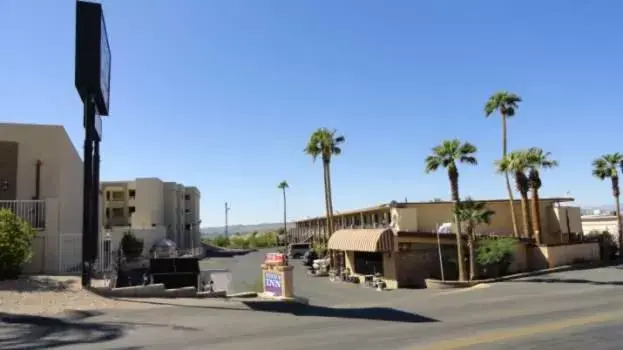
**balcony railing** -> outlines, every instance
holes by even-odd
[[[45,223],[46,209],[44,200],[0,200],[0,209],[10,209],[16,216],[21,218],[30,224],[33,229],[45,229]]]

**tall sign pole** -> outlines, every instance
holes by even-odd
[[[98,257],[99,233],[100,229],[99,216],[99,197],[100,149],[99,144],[102,138],[102,125],[101,116],[109,116],[111,55],[106,26],[101,4],[84,1],[77,1],[76,5],[75,60],[75,86],[80,96],[84,106],[83,113],[83,124],[85,129],[84,152],[83,211],[82,223],[83,228],[82,247],[82,285],[86,287],[90,286],[94,264]]]

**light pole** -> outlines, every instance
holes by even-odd
[[[228,212],[229,212],[231,208],[228,204],[229,203],[225,202],[225,224],[224,233],[227,238],[228,236]]]

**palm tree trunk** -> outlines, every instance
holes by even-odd
[[[535,239],[537,244],[542,244],[542,227],[540,213],[540,201],[538,192],[538,188],[533,187],[531,188],[532,194],[531,200],[532,202],[531,208],[532,210],[532,217],[534,232]]]
[[[528,238],[532,238],[532,228],[531,217],[528,203],[529,199],[528,196],[527,191],[522,191],[521,196],[521,202],[523,230],[524,236]]]
[[[615,199],[615,205],[617,221],[617,227],[619,250],[619,257],[623,256],[623,237],[621,217],[620,206],[620,198],[619,177],[611,177],[612,185],[613,195]]]
[[[333,234],[334,230],[332,196],[332,186],[331,181],[330,166],[330,162],[327,162],[326,168],[327,186],[328,197],[329,215],[329,231],[328,233],[329,237]]]
[[[325,232],[322,237],[321,241],[326,244],[327,242],[327,233],[329,229],[330,212],[329,195],[328,185],[327,170],[327,166],[326,162],[323,162],[323,169],[324,183],[325,201],[326,219]]]
[[[463,251],[462,236],[461,222],[456,212],[457,207],[460,202],[458,182],[458,172],[455,167],[454,169],[448,169],[449,174],[451,189],[451,193],[454,204],[455,212],[454,217],[456,228],[457,259],[458,270],[459,274],[459,281],[466,281],[466,273],[464,257]]]
[[[515,209],[515,203],[509,175],[506,171],[505,176],[506,186],[509,199],[509,203],[510,207],[511,217],[513,228],[513,233],[515,237],[519,237],[519,231],[518,226]],[[502,114],[502,153],[503,159],[507,154],[507,119],[505,114]]]
[[[472,224],[471,223],[468,227],[469,260],[469,277],[470,281],[475,279],[476,277],[476,271],[475,250],[475,243],[476,245],[474,234],[474,228]]]
[[[286,241],[286,245],[290,243],[290,238],[287,231],[287,207],[286,194],[286,190],[284,186],[283,191],[283,201],[284,205],[283,209],[284,229],[284,237]]]

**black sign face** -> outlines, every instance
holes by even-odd
[[[83,1],[77,1],[76,10],[76,52],[75,75],[75,85],[83,102],[94,99],[98,113],[102,116],[107,116],[109,112],[111,68],[111,53],[101,4]]]
[[[111,56],[106,27],[103,15],[103,13],[101,17],[100,36],[100,89],[102,94],[102,98],[107,110],[109,106],[110,88],[110,76],[111,60]]]

